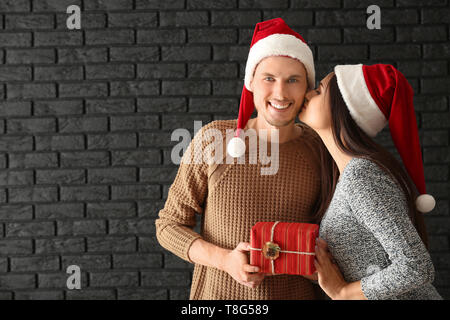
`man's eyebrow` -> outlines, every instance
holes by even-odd
[[[289,78],[296,78],[294,77],[301,78],[302,76],[303,75],[296,74],[292,75],[290,75]],[[275,76],[269,73],[266,72],[261,75],[265,76],[269,76],[273,77]]]

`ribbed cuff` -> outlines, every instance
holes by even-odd
[[[189,228],[184,226],[176,225],[174,226],[167,226],[162,232],[162,237],[164,240],[165,248],[166,248],[182,259],[191,263],[195,263],[189,258],[188,252],[192,244],[196,239],[201,238],[201,235]]]
[[[189,256],[189,252],[190,248],[195,240],[203,238],[199,235],[196,237],[192,238],[190,243],[186,246],[185,259],[187,261],[193,264],[195,264],[195,262],[191,260]]]

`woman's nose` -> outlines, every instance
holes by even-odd
[[[311,89],[313,90],[309,90],[306,94],[305,96],[306,100],[309,100],[307,101],[312,100],[310,99],[317,95],[317,93],[315,89]]]

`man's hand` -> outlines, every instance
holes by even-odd
[[[250,265],[248,259],[246,252],[249,252],[250,243],[240,242],[234,250],[230,251],[224,257],[222,266],[222,270],[229,274],[239,283],[249,287],[254,288],[258,286],[262,282],[265,277],[263,273],[257,273],[261,270],[259,267]]]

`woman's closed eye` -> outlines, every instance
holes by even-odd
[[[321,81],[319,85],[315,90],[315,91],[319,96],[321,92],[321,88],[323,85]]]

